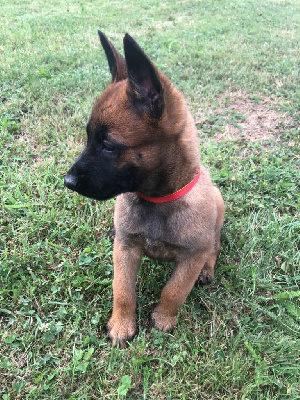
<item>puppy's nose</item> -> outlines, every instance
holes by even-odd
[[[64,179],[64,183],[66,187],[72,190],[76,190],[77,184],[78,182],[77,177],[69,173],[68,172]]]

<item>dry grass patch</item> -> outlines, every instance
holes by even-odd
[[[254,142],[259,141],[279,141],[281,134],[284,130],[291,122],[290,117],[279,111],[279,106],[271,98],[263,97],[255,97],[241,91],[226,92],[219,96],[218,101],[219,106],[213,111],[203,120],[198,120],[197,123],[200,132],[211,136],[218,141],[225,140],[242,140]]]

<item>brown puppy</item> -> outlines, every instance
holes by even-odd
[[[220,233],[224,216],[224,202],[218,189],[212,185],[209,173],[200,163],[199,146],[195,124],[182,95],[154,65],[134,40],[126,33],[124,40],[125,58],[117,51],[103,33],[99,32],[101,42],[106,54],[112,76],[112,82],[95,102],[87,129],[88,141],[86,147],[64,178],[67,187],[83,195],[103,201],[117,195],[114,220],[115,234],[113,255],[114,267],[113,294],[113,313],[108,325],[109,335],[114,345],[119,343],[122,347],[136,333],[136,297],[135,290],[136,278],[143,254],[159,260],[175,261],[176,268],[163,290],[159,302],[152,315],[155,327],[165,333],[175,326],[178,313],[198,277],[203,284],[213,279],[216,259],[220,249]]]

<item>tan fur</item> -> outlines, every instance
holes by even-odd
[[[165,332],[175,327],[177,315],[198,277],[203,283],[210,282],[214,274],[214,267],[220,248],[220,231],[223,224],[225,206],[219,190],[212,185],[209,172],[201,165],[201,174],[197,183],[189,193],[177,200],[162,204],[154,204],[140,199],[136,193],[125,193],[117,196],[114,221],[116,231],[113,254],[114,268],[113,293],[113,313],[108,325],[108,332],[113,344],[125,345],[126,341],[132,338],[136,331],[136,298],[135,289],[136,279],[143,253],[158,260],[176,261],[175,270],[163,290],[159,302],[152,315],[155,328]],[[170,194],[182,188],[195,177],[200,164],[199,145],[195,124],[182,94],[172,85],[168,79],[153,66],[161,84],[164,102],[164,108],[161,117],[157,119],[153,118],[146,113],[137,112],[132,105],[132,98],[139,95],[134,84],[124,77],[126,67],[124,58],[117,54],[116,60],[118,73],[123,79],[114,79],[95,103],[92,112],[90,123],[94,130],[100,123],[108,126],[109,140],[128,146],[118,160],[119,169],[132,164],[143,172],[143,179],[138,190],[147,196],[160,197]]]
[[[115,223],[116,235],[114,247],[114,303],[113,314],[108,324],[109,334],[113,343],[124,346],[125,341],[133,337],[136,329],[136,307],[134,287],[142,253],[157,259],[175,261],[176,265],[174,273],[162,292],[160,300],[152,315],[156,329],[166,332],[175,326],[177,314],[199,276],[205,283],[213,278],[216,259],[220,248],[220,231],[223,224],[224,212],[224,203],[219,190],[213,186],[208,171],[201,165],[201,174],[197,185],[184,197],[173,202],[158,205],[146,204],[147,210],[135,193],[126,193],[117,197],[115,212]],[[127,128],[134,130],[131,136],[127,130],[118,140],[136,147],[148,161],[150,170],[161,165],[169,170],[169,180],[160,191],[159,196],[169,194],[179,189],[192,179],[196,172],[199,162],[198,141],[194,122],[181,95],[172,86],[169,93],[164,94],[176,99],[176,107],[168,113],[155,129],[166,132],[167,138],[159,133],[144,128],[145,121],[136,121],[123,111],[127,118],[135,122]],[[145,194],[154,193],[150,176],[141,189]],[[132,154],[127,153],[126,157],[132,162]],[[119,127],[115,132],[120,132]]]

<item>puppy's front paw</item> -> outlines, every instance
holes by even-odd
[[[173,330],[176,324],[176,316],[172,316],[165,314],[161,311],[159,309],[155,309],[153,313],[152,314],[152,320],[156,329],[165,333]]]
[[[118,345],[122,348],[126,347],[128,341],[132,340],[135,334],[136,330],[136,324],[135,317],[127,318],[120,318],[112,316],[107,325],[108,335],[112,341],[113,347]]]

